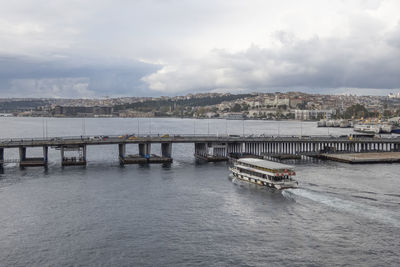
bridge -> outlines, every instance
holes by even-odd
[[[286,157],[303,155],[308,156],[314,156],[326,153],[351,153],[374,152],[400,152],[400,138],[386,137],[374,137],[370,136],[353,138],[349,136],[264,136],[214,135],[164,135],[144,135],[136,136],[132,135],[94,136],[55,137],[49,138],[16,138],[0,139],[0,168],[4,163],[13,162],[4,158],[4,149],[19,148],[19,163],[20,167],[37,166],[48,166],[48,148],[60,150],[62,166],[87,165],[87,146],[102,145],[117,145],[119,150],[119,161],[121,165],[143,163],[165,163],[172,162],[172,145],[178,143],[193,143],[195,150],[195,157],[209,161],[226,161],[229,155],[236,154],[249,154],[257,156],[277,156]],[[26,150],[33,147],[43,147],[43,157],[28,158]],[[126,155],[126,145],[137,145],[139,153],[135,155]],[[151,154],[151,145],[161,145],[161,155]],[[65,151],[72,151],[77,155],[73,157],[66,157]]]

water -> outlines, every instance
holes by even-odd
[[[357,165],[311,160],[285,161],[296,166],[300,188],[281,192],[229,180],[226,163],[208,164],[195,163],[192,144],[173,144],[174,163],[170,166],[152,165],[118,167],[118,146],[94,146],[88,148],[88,167],[61,168],[59,151],[49,150],[50,165],[47,171],[42,168],[28,168],[22,171],[14,164],[8,164],[0,178],[0,265],[9,266],[231,266],[305,265],[310,266],[331,265],[397,266],[400,258],[400,191],[399,164]],[[327,128],[316,128],[314,123],[254,121],[239,121],[172,119],[74,119],[1,118],[0,137],[19,137],[93,134],[104,134],[147,133],[243,134],[284,134],[295,135],[328,134]],[[7,149],[5,158],[17,158],[17,149]],[[330,129],[330,135],[346,134],[350,129]],[[41,149],[28,149],[27,155],[40,155]],[[128,145],[128,152],[137,153],[137,147]],[[156,144],[152,148],[157,154],[160,149]]]

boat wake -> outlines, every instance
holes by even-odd
[[[396,227],[400,228],[400,216],[399,214],[386,209],[361,203],[353,202],[355,201],[346,200],[331,196],[315,191],[310,190],[302,188],[298,188],[296,189],[287,189],[282,191],[282,195],[287,198],[294,199],[292,200],[298,201],[302,198],[308,199],[315,202],[328,206],[336,210],[356,215],[357,216],[369,219]]]

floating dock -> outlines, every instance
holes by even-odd
[[[148,157],[144,157],[140,155],[128,155],[121,159],[120,157],[120,163],[121,165],[130,164],[137,164],[166,163],[172,163],[173,161],[174,160],[170,157],[163,157],[153,154]]]
[[[355,153],[333,154],[322,154],[318,157],[321,158],[341,162],[353,164],[370,163],[391,163],[400,162],[400,152],[371,152],[367,153]]]
[[[195,157],[200,160],[203,160],[209,162],[225,162],[229,160],[229,158],[224,156],[212,155],[205,155],[195,154]]]
[[[267,155],[265,156],[269,156],[269,157],[281,160],[292,159],[301,159],[301,155],[297,154],[269,154],[271,155]]]
[[[41,157],[36,157],[32,158],[26,158],[21,161],[20,162],[20,167],[37,167],[46,166],[47,164],[45,158]]]

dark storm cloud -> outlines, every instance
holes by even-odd
[[[97,96],[108,95],[112,96],[125,95],[133,96],[138,95],[148,95],[146,87],[140,80],[140,78],[157,70],[159,66],[136,61],[118,60],[109,61],[97,59],[93,60],[64,57],[49,59],[15,56],[0,56],[0,92],[2,96],[59,97],[74,97]]]

